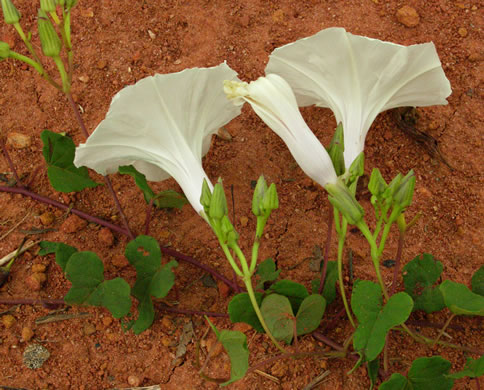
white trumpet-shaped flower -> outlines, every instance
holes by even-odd
[[[385,110],[402,106],[423,106],[447,104],[446,98],[451,94],[450,84],[445,75],[433,43],[416,44],[408,47],[348,33],[342,28],[328,28],[310,37],[302,39],[274,50],[266,68],[266,74],[277,74],[284,78],[293,89],[300,106],[316,105],[330,108],[334,113],[337,123],[343,123],[345,148],[344,155],[346,168],[349,168],[354,159],[363,151],[365,138],[372,123],[378,114]]]
[[[270,74],[250,83],[231,81],[226,81],[224,87],[227,97],[236,104],[241,104],[245,101],[249,103],[260,118],[285,142],[296,161],[305,173],[316,182],[324,187],[330,183],[336,183],[337,176],[330,157],[326,150],[306,124],[298,108],[295,96],[287,82],[279,76],[274,74]]]
[[[216,67],[187,69],[177,73],[150,76],[120,91],[113,99],[106,117],[98,126],[86,142],[77,148],[74,162],[75,166],[86,166],[104,175],[116,172],[119,166],[131,164],[151,181],[161,181],[171,176],[177,181],[195,210],[199,213],[204,209],[200,203],[203,180],[207,180],[212,191],[213,188],[202,167],[201,159],[208,151],[212,135],[222,126],[240,114],[241,108],[229,103],[224,94],[223,85],[224,79],[237,80],[235,71],[224,63]]]

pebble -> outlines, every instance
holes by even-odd
[[[283,10],[280,9],[276,11],[272,14],[272,19],[275,23],[279,23],[284,21],[284,15],[285,17]]]
[[[230,287],[225,284],[225,283],[221,281],[217,281],[217,286],[220,297],[225,298],[227,298],[230,293]]]
[[[232,136],[228,130],[224,127],[222,127],[218,129],[217,136],[223,140],[227,141],[231,141],[232,140]]]
[[[25,284],[33,291],[40,291],[47,278],[45,273],[35,272],[27,277],[25,280]]]
[[[151,40],[154,40],[156,38],[156,34],[154,33],[150,30],[148,30],[148,34]]]
[[[50,352],[46,348],[39,344],[29,344],[26,348],[23,354],[23,364],[27,367],[31,369],[37,369],[41,367],[44,363],[50,356]]]
[[[458,34],[462,37],[466,37],[468,34],[468,30],[466,28],[462,27],[458,29]]]
[[[11,146],[15,149],[23,149],[31,146],[32,142],[30,136],[17,132],[13,131],[7,134],[7,144]]]
[[[91,335],[95,333],[96,331],[96,329],[94,325],[90,323],[85,323],[83,329],[84,334],[87,335]]]
[[[9,314],[2,316],[2,324],[8,329],[12,327],[15,322],[15,317]]]
[[[416,10],[412,7],[406,5],[398,9],[398,10],[396,14],[397,20],[402,24],[407,27],[414,27],[418,25],[420,21],[420,19],[419,15]]]
[[[29,327],[23,327],[21,333],[22,340],[25,342],[27,342],[31,340],[34,334],[33,330]]]
[[[109,247],[113,246],[114,242],[114,237],[110,229],[105,227],[101,229],[100,229],[98,233],[98,238],[101,243],[108,247]]]
[[[123,268],[129,265],[129,263],[126,257],[122,255],[117,255],[112,258],[111,262],[115,268]]]
[[[137,387],[139,386],[141,382],[139,378],[138,377],[134,375],[130,375],[129,377],[128,375],[127,381],[130,386]]]
[[[98,61],[96,66],[97,66],[98,69],[101,70],[106,68],[107,64],[106,60],[101,59],[101,60]]]
[[[82,75],[78,77],[78,80],[84,83],[87,83],[89,80],[89,76],[85,75]]]
[[[239,331],[243,333],[244,333],[252,329],[251,325],[250,325],[246,323],[240,322],[234,324],[233,329],[235,331]]]
[[[46,266],[44,264],[40,264],[40,263],[38,264],[34,264],[31,269],[33,273],[44,273],[46,270]]]
[[[46,213],[41,214],[39,218],[43,226],[48,226],[52,224],[54,222],[55,218],[53,213],[49,212],[44,212]]]
[[[242,227],[246,227],[248,223],[248,219],[249,221],[248,217],[244,216],[240,217],[240,222]]]
[[[112,317],[105,317],[102,319],[103,325],[107,327],[111,325],[113,321]]]
[[[82,9],[81,12],[81,16],[83,17],[92,18],[94,15],[93,10],[92,8],[88,8],[86,9]]]
[[[76,215],[72,214],[64,221],[60,228],[60,231],[64,233],[75,233],[87,226],[87,222]]]

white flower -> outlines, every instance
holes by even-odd
[[[372,123],[378,114],[385,110],[402,106],[426,106],[447,103],[446,99],[451,93],[450,83],[445,76],[440,61],[433,43],[416,44],[408,47],[348,33],[342,28],[329,28],[314,35],[276,49],[271,55],[266,70],[266,74],[274,73],[283,77],[293,89],[300,106],[314,105],[331,108],[338,123],[342,123],[344,129],[345,165],[348,169],[354,160],[363,150],[365,138]]]
[[[216,67],[187,69],[177,73],[167,74],[158,74],[141,80],[134,85],[124,88],[113,99],[106,117],[98,126],[86,142],[77,148],[74,162],[75,166],[86,166],[104,175],[116,172],[119,166],[132,164],[151,181],[161,181],[171,176],[178,182],[194,209],[200,214],[203,209],[200,201],[203,179],[207,180],[212,191],[212,186],[202,167],[201,159],[208,151],[212,135],[222,126],[240,114],[241,109],[227,101],[223,89],[223,80],[236,78],[237,73],[224,63]]]
[[[301,115],[293,92],[285,80],[276,74],[270,74],[265,77],[261,77],[257,80],[250,83],[231,81],[226,81],[224,87],[227,97],[236,104],[240,104],[245,101],[249,103],[260,118],[285,142],[294,158],[305,173],[315,181],[324,187],[329,183],[336,183],[337,177],[332,162],[326,150],[308,127]]]

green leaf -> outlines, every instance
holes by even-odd
[[[49,180],[52,186],[56,191],[65,192],[81,191],[86,188],[91,188],[95,187],[99,184],[90,179],[87,168],[83,167],[78,168],[74,165],[75,145],[69,137],[46,130],[41,133],[41,139],[43,143],[43,155],[48,167],[47,171]]]
[[[367,366],[368,376],[370,380],[370,390],[372,390],[375,386],[378,377],[378,373],[380,365],[380,360],[377,358],[367,363]]]
[[[270,331],[273,335],[275,339],[285,341],[288,345],[291,341],[294,333],[294,316],[290,302],[288,298],[282,295],[276,294],[271,294],[264,299],[261,306],[262,315]]]
[[[319,327],[322,318],[326,307],[326,301],[320,294],[314,294],[310,295],[304,299],[300,306],[296,316],[296,324],[297,336],[309,333],[313,331]]]
[[[281,271],[276,269],[276,264],[272,258],[268,258],[261,262],[257,268],[256,275],[258,275],[260,279],[256,287],[258,289],[264,289],[264,282],[271,282],[277,279]]]
[[[450,390],[453,385],[453,379],[449,378],[447,374],[451,368],[451,363],[439,356],[419,358],[414,361],[408,373],[408,378],[406,378],[400,374],[393,374],[389,380],[383,383],[379,388],[381,390],[427,390],[431,389]]]
[[[146,203],[149,203],[150,201],[155,195],[153,191],[148,184],[145,175],[137,171],[135,167],[131,165],[125,166],[119,166],[118,171],[121,174],[126,174],[134,178],[136,186],[142,191]]]
[[[459,315],[473,315],[484,316],[484,297],[470,291],[465,285],[448,280],[446,280],[439,287],[443,295],[445,304],[452,313]]]
[[[157,194],[154,198],[154,202],[155,206],[161,209],[168,208],[168,209],[173,208],[181,209],[185,204],[188,204],[188,201],[185,195],[173,190],[165,190]]]
[[[328,305],[334,301],[336,297],[336,283],[338,278],[337,263],[336,261],[328,261],[326,275],[322,293],[323,296],[326,300]],[[318,286],[319,289],[319,283]]]
[[[76,252],[71,255],[66,265],[65,270],[67,279],[72,282],[72,286],[64,298],[65,302],[69,304],[84,304],[96,306],[102,306],[108,309],[115,318],[119,318],[127,315],[131,308],[130,287],[123,279],[117,278],[105,281],[103,274],[104,270],[103,263],[95,253],[86,251],[87,252]]]
[[[423,254],[421,259],[418,255],[403,268],[404,273],[403,275],[405,290],[414,300],[414,306],[413,310],[423,310],[428,313],[442,310],[445,306],[442,295],[438,287],[433,287],[440,277],[443,269],[443,264],[439,261],[435,260],[433,256],[429,254]]]
[[[351,299],[351,306],[359,324],[353,336],[353,343],[356,351],[362,352],[367,360],[371,361],[375,359],[383,349],[387,332],[393,327],[404,323],[408,318],[412,310],[413,302],[410,296],[403,292],[397,293],[390,298],[384,307],[383,302],[381,289],[378,284],[368,281],[357,281],[354,287]]]
[[[51,253],[55,253],[56,258],[55,259],[56,263],[60,266],[63,272],[65,272],[67,263],[72,254],[76,253],[78,250],[75,248],[66,244],[59,242],[42,241],[38,244],[42,249],[37,253],[41,256],[43,256]]]
[[[259,320],[250,300],[248,293],[241,293],[234,296],[231,300],[228,306],[228,311],[230,319],[232,323],[242,322],[250,325],[257,331],[264,334],[264,330]],[[255,295],[256,300],[260,308],[262,300],[262,294],[257,292],[256,291]]]
[[[472,291],[473,292],[482,296],[484,296],[484,265],[483,265],[476,271],[472,277],[471,281]]]
[[[458,372],[446,376],[449,378],[456,379],[460,379],[464,377],[478,378],[484,374],[484,355],[477,359],[468,358],[465,365],[464,369]]]
[[[309,294],[306,288],[302,285],[298,283],[288,280],[281,280],[272,285],[269,290],[277,294],[282,295],[288,298],[291,304],[293,312],[297,312],[301,303]]]
[[[226,386],[244,377],[249,367],[249,353],[245,334],[239,331],[235,331],[223,330],[219,332],[207,317],[206,318],[217,337],[217,340],[222,344],[230,359],[231,365],[231,375],[229,380],[220,385],[222,386]]]
[[[139,236],[127,245],[125,255],[128,260],[136,269],[137,275],[135,284],[132,290],[132,294],[139,302],[138,309],[139,315],[132,328],[135,334],[139,334],[148,328],[152,323],[154,319],[154,311],[151,296],[158,298],[162,298],[166,296],[174,284],[175,277],[171,269],[179,264],[175,261],[171,261],[165,265],[161,266],[161,251],[158,242],[153,238],[149,236]]]

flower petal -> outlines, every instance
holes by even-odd
[[[143,79],[134,85],[124,88],[113,99],[105,119],[101,122],[85,144],[81,144],[76,150],[75,165],[89,167],[104,175],[115,172],[120,165],[132,164],[151,181],[160,181],[172,176],[180,185],[197,213],[202,210],[199,200],[204,177],[210,183],[201,165],[201,158],[208,151],[212,134],[240,113],[241,108],[230,104],[225,97],[222,86],[225,79],[236,79],[236,73],[224,63],[212,68],[194,68],[171,74],[159,74]]]
[[[276,49],[271,55],[266,70],[266,74],[275,73],[285,78],[293,89],[300,106],[315,105],[332,109],[338,123],[343,122],[345,145],[345,164],[348,169],[352,162],[363,150],[365,138],[369,128],[378,114],[385,110],[401,106],[426,106],[440,104],[447,104],[446,98],[451,92],[450,84],[444,73],[434,45],[430,43],[414,45],[408,47],[348,33],[342,28],[329,28],[309,37]]]
[[[270,74],[248,84],[237,82],[225,82],[225,91],[228,98],[239,104],[242,99],[248,102],[260,118],[277,134],[281,137],[288,147],[291,153],[304,172],[315,181],[323,186],[331,182],[336,182],[337,178],[334,168],[328,153],[306,124],[297,106],[295,97],[290,87],[284,79],[274,74]]]

